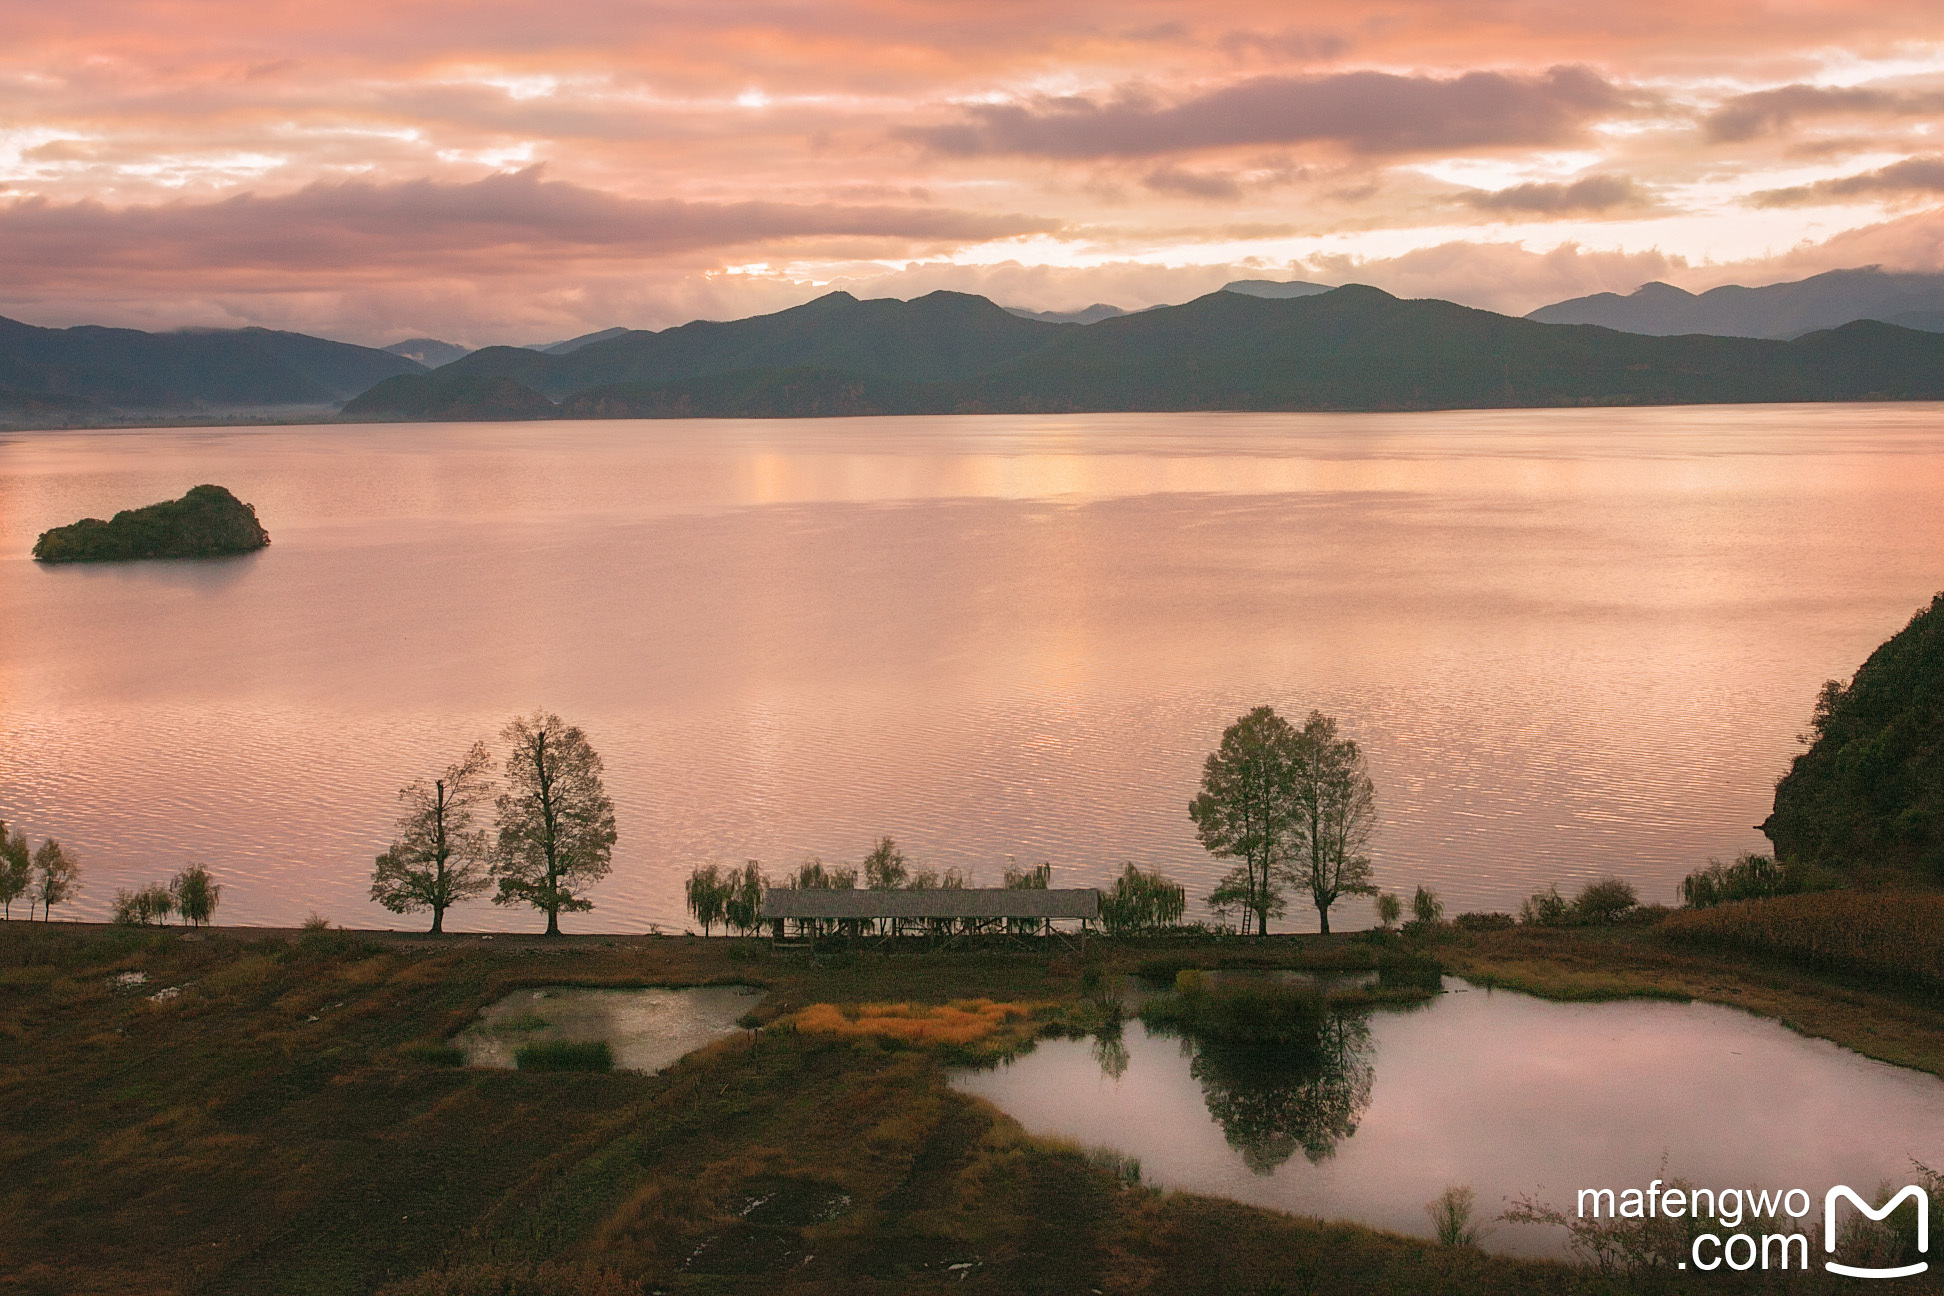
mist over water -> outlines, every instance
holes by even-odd
[[[582,725],[605,760],[621,833],[612,875],[568,930],[681,929],[680,881],[697,861],[759,859],[779,874],[809,854],[852,863],[888,832],[917,860],[995,885],[1007,859],[1054,862],[1056,886],[1106,881],[1125,859],[1173,873],[1199,898],[1224,869],[1196,846],[1185,806],[1222,727],[1253,704],[1330,711],[1367,748],[1379,795],[1378,882],[1439,889],[1449,910],[1513,907],[1530,890],[1618,872],[1658,900],[1705,858],[1766,846],[1757,832],[1822,679],[1845,675],[1944,584],[1944,409],[1931,404],[1355,415],[1193,415],[253,428],[0,434],[0,814],[79,853],[86,887],[68,916],[105,917],[115,886],[160,879],[199,858],[226,884],[222,921],[293,924],[313,908],[341,924],[412,927],[366,900],[371,858],[389,843],[397,790],[538,705]],[[240,560],[39,568],[26,555],[41,529],[167,498],[210,480],[256,505],[274,545]],[[535,915],[474,902],[448,915],[455,930],[537,928]],[[1287,927],[1313,930],[1313,915],[1293,903]],[[1335,925],[1368,921],[1360,900]]]

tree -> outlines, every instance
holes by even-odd
[[[79,867],[77,862],[68,857],[56,839],[50,837],[33,853],[33,869],[39,875],[32,894],[41,906],[44,923],[51,919],[51,908],[70,899],[79,886]]]
[[[1023,869],[1010,865],[1004,870],[1003,885],[1005,889],[1047,889],[1049,885],[1052,865],[1048,862],[1044,862],[1029,869]]]
[[[737,883],[733,873],[726,874],[719,865],[710,864],[693,868],[685,886],[687,909],[704,928],[704,937],[708,936],[713,925],[726,919],[728,906]]]
[[[491,757],[484,742],[475,742],[462,757],[429,786],[421,778],[401,789],[398,796],[407,809],[397,822],[397,835],[389,850],[376,858],[370,897],[392,912],[402,914],[430,909],[432,916],[430,933],[442,933],[444,912],[454,904],[485,892],[492,883],[488,875],[488,838],[484,829],[476,826],[477,815],[487,801]]]
[[[172,878],[169,888],[175,907],[185,925],[204,926],[210,922],[219,904],[223,888],[212,880],[207,868],[199,863],[193,863]]]
[[[792,889],[807,890],[840,889],[855,889],[857,881],[857,869],[847,866],[827,866],[819,859],[814,857],[799,866],[795,875],[787,879],[785,885]]]
[[[1302,769],[1303,753],[1296,730],[1266,705],[1243,715],[1224,731],[1219,748],[1205,759],[1200,792],[1188,806],[1203,848],[1218,857],[1242,861],[1208,899],[1218,909],[1239,908],[1243,913],[1242,931],[1247,934],[1253,917],[1256,934],[1266,934],[1268,920],[1283,913],[1285,906],[1280,887],[1284,865],[1296,847],[1299,828],[1293,792]]]
[[[1608,877],[1588,884],[1573,901],[1575,915],[1580,922],[1591,925],[1608,925],[1618,921],[1638,904],[1637,892],[1631,884],[1623,879]]]
[[[160,885],[148,885],[131,892],[124,888],[118,888],[113,907],[113,920],[116,924],[145,926],[158,921],[165,921],[168,914],[175,910],[175,898],[168,888]]]
[[[1100,905],[1101,920],[1108,933],[1114,935],[1136,934],[1171,926],[1178,922],[1185,911],[1185,889],[1158,872],[1144,872],[1128,861],[1114,885],[1102,897]]]
[[[32,874],[31,854],[24,834],[16,830],[11,835],[7,833],[4,822],[0,820],[0,915],[10,919],[11,902],[28,891]]]
[[[1381,928],[1387,931],[1398,923],[1402,910],[1402,904],[1398,896],[1389,892],[1376,897],[1376,910]]]
[[[1419,885],[1416,890],[1412,900],[1413,924],[1420,929],[1435,928],[1442,920],[1444,909],[1443,904],[1436,893]]]
[[[1335,719],[1312,710],[1297,740],[1299,753],[1293,787],[1296,823],[1289,836],[1294,849],[1279,867],[1290,882],[1308,891],[1318,912],[1321,932],[1329,934],[1329,908],[1343,896],[1375,894],[1371,862],[1366,852],[1375,828],[1375,798],[1364,755],[1354,740],[1338,737]]]
[[[612,847],[617,838],[613,806],[601,780],[603,764],[580,728],[566,725],[557,715],[536,711],[532,716],[511,721],[502,733],[510,748],[504,767],[507,788],[496,801],[498,836],[493,872],[499,883],[494,904],[527,903],[547,914],[547,935],[560,935],[558,918],[561,911],[582,912],[594,907],[583,893],[610,871]]]
[[[740,874],[729,874],[729,893],[724,903],[723,916],[727,925],[747,934],[760,930],[762,922],[762,902],[770,881],[762,872],[759,860],[748,860]]]
[[[863,866],[866,888],[873,890],[894,890],[903,888],[908,880],[909,872],[906,858],[893,839],[885,835],[865,858]]]

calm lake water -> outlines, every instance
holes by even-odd
[[[541,1042],[609,1043],[616,1068],[653,1073],[662,1069],[703,1045],[736,1031],[736,1021],[762,999],[762,991],[734,986],[622,989],[559,987],[521,989],[482,1010],[480,1021],[456,1037],[471,1066],[514,1068],[518,1048]]]
[[[366,900],[371,859],[389,842],[397,789],[539,705],[581,724],[605,759],[621,832],[613,873],[569,930],[681,927],[680,880],[697,861],[858,860],[878,833],[893,833],[916,859],[994,883],[1009,859],[1054,862],[1056,886],[1105,881],[1124,859],[1170,871],[1202,896],[1223,869],[1198,850],[1184,808],[1225,723],[1256,703],[1332,712],[1368,748],[1383,819],[1375,857],[1383,886],[1437,888],[1451,910],[1513,906],[1529,891],[1616,871],[1659,899],[1705,858],[1750,849],[1822,679],[1845,674],[1944,584],[1944,408],[1898,405],[1306,416],[1213,415],[320,427],[0,434],[0,815],[75,848],[87,871],[74,916],[104,917],[114,890],[205,860],[225,885],[224,920],[290,925],[313,909],[339,923],[411,926]],[[40,569],[26,555],[39,530],[178,494],[209,480],[256,504],[275,544],[242,560]],[[535,917],[477,902],[448,917],[457,929],[532,928]],[[1340,912],[1340,926],[1369,921],[1362,901]]]
[[[1117,1048],[1097,1040],[1042,1041],[1029,1055],[996,1070],[959,1073],[955,1086],[994,1102],[1031,1131],[1138,1156],[1145,1182],[1428,1237],[1434,1234],[1424,1208],[1450,1185],[1470,1185],[1478,1196],[1474,1221],[1490,1225],[1489,1249],[1542,1255],[1564,1251],[1563,1229],[1491,1222],[1520,1195],[1572,1211],[1580,1188],[1645,1189],[1650,1180],[1682,1178],[1708,1189],[1803,1189],[1819,1211],[1824,1191],[1839,1182],[1872,1194],[1880,1183],[1910,1183],[1911,1157],[1936,1167],[1944,1156],[1944,1080],[1878,1062],[1730,1008],[1666,1003],[1558,1004],[1446,981],[1452,992],[1415,1013],[1377,1012],[1339,1034],[1323,1067],[1278,1067],[1206,1051],[1127,1023]]]

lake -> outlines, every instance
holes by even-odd
[[[1912,1157],[1936,1168],[1944,1158],[1944,1080],[1875,1061],[1728,1007],[1660,1002],[1561,1004],[1446,980],[1449,992],[1416,1012],[1377,1011],[1344,1020],[1321,1066],[1280,1066],[1150,1033],[1136,1020],[1125,1024],[1118,1047],[1095,1040],[1046,1040],[1011,1065],[956,1075],[956,1087],[994,1102],[1031,1132],[1134,1155],[1149,1185],[1217,1195],[1295,1213],[1433,1237],[1425,1206],[1451,1185],[1472,1187],[1488,1250],[1562,1254],[1564,1230],[1494,1220],[1520,1196],[1573,1212],[1580,1188],[1645,1189],[1652,1179],[1684,1179],[1709,1190],[1802,1188],[1814,1205],[1837,1182],[1871,1195],[1880,1183],[1911,1183]]]
[[[1944,408],[1891,405],[1333,415],[1194,415],[234,428],[0,433],[0,816],[71,846],[86,870],[73,917],[105,917],[114,891],[204,860],[224,884],[223,921],[292,925],[313,910],[341,924],[411,927],[367,900],[371,860],[390,840],[397,790],[539,705],[582,725],[603,757],[621,828],[612,874],[567,930],[681,929],[681,880],[696,862],[759,859],[777,873],[811,855],[853,863],[885,832],[920,862],[995,884],[1006,863],[1054,862],[1054,886],[1105,882],[1125,859],[1169,872],[1202,897],[1225,869],[1198,848],[1184,809],[1223,726],[1254,704],[1330,712],[1367,749],[1379,796],[1378,882],[1441,891],[1449,911],[1513,907],[1532,890],[1618,872],[1657,900],[1708,858],[1765,846],[1756,831],[1824,678],[1845,675],[1944,584]],[[175,496],[209,480],[256,504],[274,545],[243,559],[42,569],[26,556],[41,529]],[[477,901],[448,916],[453,929],[533,929],[537,917]],[[1338,911],[1339,927],[1370,921],[1359,900]],[[1293,904],[1285,928],[1314,929],[1314,915]]]

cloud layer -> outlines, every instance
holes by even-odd
[[[1255,0],[1213,11],[1168,0],[942,7],[910,0],[667,6],[591,0],[568,15],[524,0],[313,7],[186,0],[162,8],[76,0],[0,13],[0,312],[43,323],[274,324],[381,342],[410,335],[521,341],[780,307],[836,286],[891,294],[958,286],[1042,310],[1184,299],[1236,276],[1352,279],[1509,310],[1658,277],[1698,288],[1732,275],[1750,283],[1848,263],[1937,269],[1934,206],[1944,194],[1944,11],[1917,1],[1592,5],[1517,1],[1354,0],[1305,15]]]

